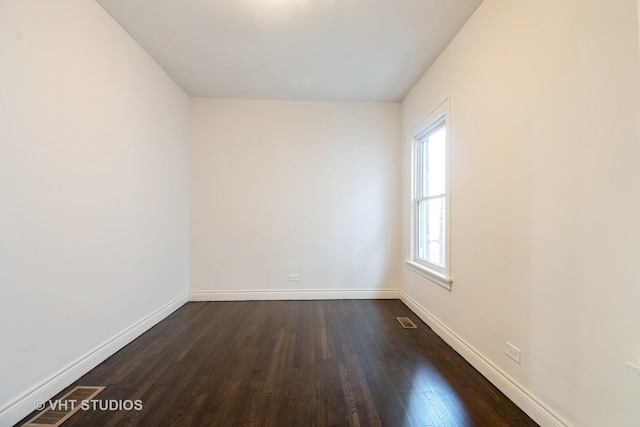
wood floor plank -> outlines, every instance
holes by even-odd
[[[338,300],[334,301],[262,301],[191,303],[184,306],[87,374],[59,395],[78,385],[106,385],[100,399],[142,400],[143,410],[79,411],[66,422],[64,426],[261,426],[388,426],[392,427],[455,426],[536,426],[533,421],[445,343],[399,300]],[[397,316],[409,317],[418,327],[404,330],[396,320]]]

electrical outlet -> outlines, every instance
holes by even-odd
[[[290,274],[289,277],[289,281],[292,282],[299,282],[300,280],[300,275],[298,274]]]
[[[514,360],[516,363],[520,364],[521,351],[516,347],[512,344],[508,342],[506,342],[506,352],[507,356]]]

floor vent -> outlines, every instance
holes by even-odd
[[[79,410],[81,409],[81,402],[84,400],[90,400],[106,388],[105,387],[87,386],[78,386],[65,395],[58,399],[53,399],[50,401],[46,402],[46,407],[40,413],[23,425],[23,427],[55,427],[59,426]]]
[[[407,317],[396,317],[396,318],[403,328],[417,328],[417,326]]]

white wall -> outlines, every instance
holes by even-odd
[[[485,0],[451,45],[403,101],[404,158],[403,249],[408,257],[409,209],[408,131],[450,94],[452,99],[452,260],[454,283],[451,293],[409,271],[404,271],[404,292],[480,354],[571,423],[581,426],[640,426],[640,378],[625,370],[625,363],[640,356],[640,312],[637,307],[640,296],[640,133],[638,37],[636,0],[535,1]],[[504,355],[506,339],[522,350],[522,365],[517,365]]]
[[[399,104],[364,104],[194,99],[192,103],[191,136],[191,156],[190,267],[192,299],[363,297],[368,296],[397,296],[399,263],[399,202],[400,154],[398,148],[399,122]],[[301,274],[300,283],[289,282],[290,273]],[[386,289],[397,289],[391,293],[380,292]]]
[[[3,0],[0,4],[0,230],[0,424],[10,422],[18,413],[7,414],[8,406],[42,381],[188,290],[188,97],[94,1]]]

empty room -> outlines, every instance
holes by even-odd
[[[511,426],[640,427],[640,0],[0,0],[0,426]]]

